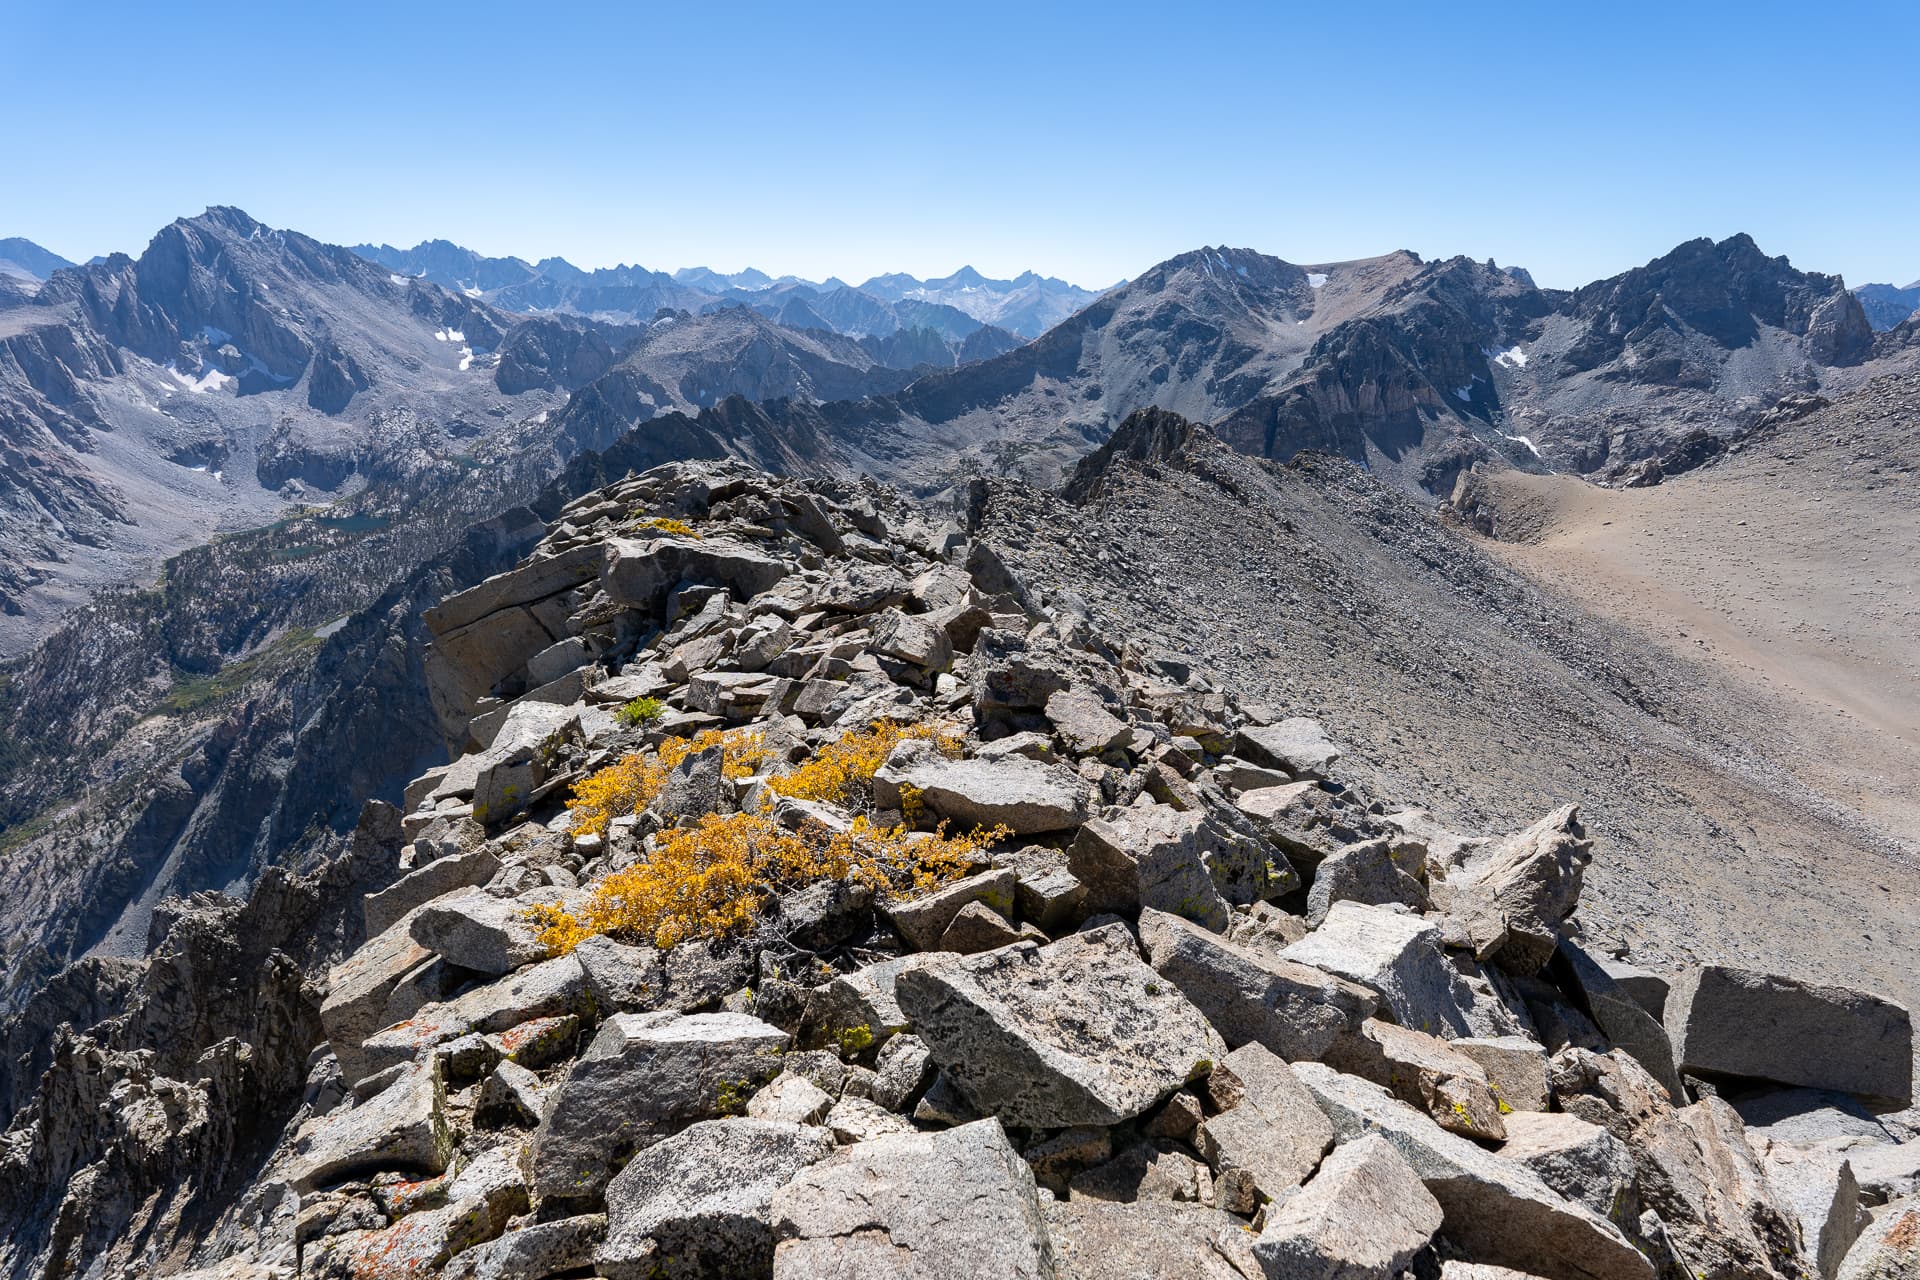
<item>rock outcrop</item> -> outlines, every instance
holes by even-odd
[[[1899,1230],[1859,1232],[1860,1205],[1910,1192],[1895,1135],[1846,1098],[1731,1106],[1796,1084],[1897,1101],[1906,1013],[1867,995],[1722,969],[1674,974],[1658,1021],[1659,978],[1605,967],[1580,947],[1578,891],[1596,846],[1566,807],[1515,836],[1465,838],[1364,795],[1324,729],[1240,701],[1197,672],[1111,644],[1015,577],[992,549],[878,487],[776,480],[734,465],[678,464],[629,478],[573,502],[526,564],[437,606],[437,707],[461,755],[408,788],[405,814],[373,809],[355,855],[311,885],[250,903],[168,908],[170,942],[136,982],[106,971],[58,1007],[122,1007],[119,1044],[57,1037],[36,1096],[8,1134],[15,1275],[98,1257],[164,1274],[196,1267],[370,1280],[391,1274],[1017,1277],[1531,1275],[1551,1280],[1773,1279],[1895,1265]],[[187,944],[206,913],[231,921],[204,958]],[[1820,1034],[1814,1047],[1769,1042],[1779,1020]]]

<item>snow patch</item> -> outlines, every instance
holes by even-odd
[[[210,367],[202,374],[197,377],[182,373],[171,363],[166,366],[168,373],[185,389],[198,393],[220,390],[226,386],[233,383],[235,379],[216,368]]]
[[[458,330],[450,328],[435,330],[434,337],[441,342],[465,343],[464,333]]]
[[[475,287],[465,287],[462,291],[465,296],[474,299],[480,299],[483,295],[483,291]]]
[[[203,325],[200,330],[200,338],[216,346],[223,344],[229,341],[232,335],[225,331],[210,325]]]
[[[1327,273],[1309,272],[1307,275],[1307,281],[1311,289],[1320,289],[1328,280]]]
[[[462,355],[459,364],[460,371],[467,371],[470,367],[474,358],[474,352],[470,346],[463,346],[461,349]]]
[[[1512,368],[1524,368],[1527,363],[1527,355],[1519,344],[1498,353],[1486,352],[1491,358],[1493,363]]]
[[[1471,403],[1472,399],[1472,384],[1454,389],[1454,393],[1457,398],[1464,402]]]
[[[549,419],[549,412],[543,409],[530,420],[537,425],[546,423]]]
[[[408,283],[407,278],[397,273],[390,273],[389,278],[393,284],[405,286]]]
[[[1542,456],[1540,450],[1530,438],[1524,435],[1517,435],[1502,433],[1504,438],[1523,444],[1537,458]]]

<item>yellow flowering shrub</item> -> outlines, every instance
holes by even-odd
[[[654,516],[646,516],[636,522],[636,528],[672,535],[701,539],[699,532],[686,522],[677,518]]]
[[[894,747],[906,739],[930,739],[942,753],[953,759],[961,756],[965,738],[953,729],[924,723],[906,724],[880,720],[865,730],[851,731],[825,746],[794,770],[769,780],[768,785],[776,793],[793,798],[834,804],[851,809],[870,805],[872,779]]]
[[[767,758],[762,734],[707,729],[691,738],[669,738],[652,751],[630,754],[577,783],[567,806],[574,816],[573,831],[580,835],[603,835],[613,818],[633,814],[644,808],[661,792],[671,771],[688,757],[718,745],[723,747],[723,775],[731,780],[751,776]]]
[[[965,835],[916,834],[903,827],[879,828],[862,815],[840,834],[811,823],[799,831],[789,830],[763,813],[708,814],[695,825],[661,832],[650,860],[604,878],[578,915],[550,903],[531,909],[541,942],[554,954],[564,954],[588,936],[603,933],[630,935],[665,949],[694,938],[724,937],[747,931],[760,916],[766,901],[821,880],[863,882],[879,893],[912,893],[926,890],[966,874],[986,847],[1010,834],[1007,828],[978,829]]]

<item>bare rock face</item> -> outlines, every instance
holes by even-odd
[[[775,1280],[813,1280],[817,1277],[844,1277],[848,1280],[938,1280],[961,1275],[977,1280],[1052,1280],[1057,1271],[1031,1171],[1014,1151],[997,1121],[984,1120],[939,1133],[900,1133],[857,1143],[806,1169],[773,1196],[772,1217],[777,1246],[772,1270]]]
[[[1130,935],[1122,927],[1110,926],[1039,947],[1027,943],[972,957],[941,958],[900,972],[896,985],[901,1006],[943,1072],[981,1113],[997,1115],[1008,1124],[1041,1127],[1118,1124],[1140,1114],[1189,1081],[1203,1076],[1227,1053],[1225,1044],[1197,1008],[1140,960]]]
[[[1666,1025],[1681,1070],[1759,1079],[1883,1098],[1904,1106],[1912,1102],[1912,1024],[1907,1010],[1871,993],[1740,969],[1710,966],[1681,975],[1674,983],[1666,1005]]]

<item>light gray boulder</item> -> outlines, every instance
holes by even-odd
[[[1113,924],[1041,947],[1026,943],[974,956],[940,955],[897,975],[898,1003],[944,1074],[981,1115],[997,1115],[1008,1124],[1039,1128],[1118,1124],[1144,1112],[1188,1081],[1205,1076],[1227,1047],[1197,1008],[1139,959],[1131,934]]]
[[[775,1241],[770,1223],[773,1195],[803,1169],[827,1157],[833,1150],[832,1136],[822,1127],[738,1117],[697,1123],[637,1154],[606,1187],[608,1235],[593,1257],[598,1274],[616,1280],[655,1280],[659,1275],[764,1275],[772,1266]]]
[[[1084,908],[1088,913],[1114,912],[1127,914],[1149,907],[1190,919],[1216,932],[1224,932],[1230,921],[1229,906],[1209,870],[1208,856],[1229,852],[1236,838],[1199,810],[1182,811],[1161,804],[1108,811],[1107,817],[1088,820],[1078,832],[1068,854],[1069,871],[1085,886]]]
[[[933,820],[946,820],[955,831],[1004,825],[1017,836],[1069,830],[1085,818],[1083,787],[1077,776],[1062,766],[1043,764],[1020,757],[991,760],[948,758],[919,741],[901,744],[874,777],[875,804],[883,808],[899,808],[901,787],[915,787],[926,814]]]
[[[328,972],[328,991],[318,1014],[344,1079],[351,1083],[373,1074],[362,1046],[366,1039],[394,1020],[387,1016],[388,1001],[399,982],[434,957],[412,937],[409,918],[401,918]]]
[[[413,1068],[381,1092],[351,1108],[333,1112],[299,1144],[287,1181],[305,1193],[358,1172],[395,1169],[437,1174],[445,1170],[453,1151],[453,1135],[447,1118],[445,1077],[436,1061]]]
[[[1798,1228],[1804,1260],[1822,1280],[1833,1280],[1845,1256],[1870,1219],[1846,1153],[1829,1144],[1811,1147],[1769,1140],[1748,1132],[1748,1140],[1759,1158],[1774,1199]]]
[[[753,1091],[778,1072],[788,1035],[750,1016],[736,1013],[681,1015],[657,1013],[616,1015],[605,1021],[590,1047],[551,1091],[533,1144],[532,1172],[541,1199],[571,1202],[596,1200],[615,1169],[632,1152],[641,1150],[695,1122],[744,1108]]]
[[[1474,1259],[1532,1272],[1549,1280],[1653,1280],[1653,1267],[1614,1225],[1586,1206],[1567,1200],[1526,1169],[1441,1128],[1428,1117],[1373,1084],[1317,1064],[1296,1064],[1295,1071],[1334,1124],[1337,1140],[1347,1141],[1375,1131],[1395,1146],[1443,1208],[1445,1235]]]
[[[1008,920],[1015,915],[1015,894],[1018,877],[1012,869],[1001,869],[974,875],[915,898],[889,904],[886,909],[888,917],[908,944],[921,952],[938,948],[943,935],[963,908],[980,902]]]
[[[1252,1242],[1241,1220],[1201,1204],[1161,1201],[1116,1202],[1078,1196],[1046,1205],[1048,1227],[1061,1275],[1078,1280],[1257,1280],[1262,1274],[1252,1252]]]
[[[1240,730],[1234,741],[1239,755],[1256,763],[1282,769],[1297,780],[1326,778],[1343,753],[1328,737],[1323,727],[1316,720],[1296,716],[1268,726],[1249,726]]]
[[[540,890],[514,899],[495,897],[478,888],[465,888],[419,907],[411,917],[410,930],[414,941],[460,967],[484,974],[497,975],[549,958],[547,949],[538,941],[538,930],[527,914],[536,903],[561,901],[562,890]]]
[[[1053,1280],[1056,1272],[1046,1224],[1030,1169],[1009,1144],[998,1122],[988,1119],[938,1133],[899,1133],[855,1144],[806,1169],[773,1195],[771,1214],[777,1243],[772,1270],[777,1280]]]
[[[1378,998],[1370,989],[1308,965],[1291,962],[1265,950],[1237,945],[1179,916],[1147,907],[1140,912],[1140,936],[1153,967],[1200,1009],[1231,1047],[1257,1043],[1289,1060],[1320,1058],[1342,1032],[1357,1028],[1377,1007]]]
[[[1453,1050],[1447,1040],[1371,1018],[1355,1033],[1343,1035],[1325,1057],[1328,1065],[1383,1086],[1400,1099],[1423,1110],[1445,1129],[1481,1140],[1498,1141],[1506,1137],[1501,1108],[1484,1071],[1474,1060]]]
[[[1375,990],[1400,1025],[1448,1038],[1507,1034],[1518,1027],[1514,1019],[1471,988],[1466,979],[1440,952],[1441,930],[1429,922],[1382,907],[1336,901],[1319,929],[1279,953],[1282,959],[1310,965]]]
[[[544,1093],[538,1077],[529,1069],[511,1061],[503,1060],[495,1064],[476,1095],[474,1110],[476,1123],[487,1125],[507,1125],[531,1127],[539,1123],[544,1106]]]
[[[1461,929],[1480,961],[1493,961],[1514,973],[1535,974],[1553,957],[1563,923],[1575,908],[1593,848],[1578,820],[1577,807],[1568,804],[1521,832],[1508,837],[1474,856],[1462,873],[1449,877],[1451,926]]]
[[[747,1104],[747,1115],[753,1119],[812,1125],[820,1125],[835,1100],[812,1081],[800,1075],[784,1071],[754,1094]]]
[[[454,1256],[441,1273],[445,1280],[541,1280],[592,1265],[595,1249],[606,1234],[607,1222],[605,1214],[575,1216],[524,1226]]]
[[[1429,1242],[1444,1220],[1441,1206],[1395,1147],[1385,1138],[1370,1133],[1343,1144],[1327,1159],[1311,1183],[1273,1208],[1253,1250],[1267,1280],[1394,1280]]]
[[[500,870],[499,859],[491,849],[483,847],[436,858],[399,879],[384,889],[366,896],[363,907],[366,930],[369,938],[382,933],[416,907],[464,887],[485,886]]]
[[[1682,1071],[1758,1079],[1857,1094],[1911,1106],[1913,1065],[1912,1028],[1907,1009],[1865,991],[1723,966],[1709,966],[1681,974],[1673,983],[1666,1006],[1666,1025],[1677,1064]]]
[[[1091,691],[1079,687],[1055,691],[1046,700],[1045,713],[1061,741],[1075,754],[1097,756],[1129,744],[1133,731],[1131,726],[1111,713],[1104,702]]]
[[[1861,1235],[1847,1254],[1837,1274],[1837,1280],[1910,1280],[1920,1273],[1920,1196],[1891,1203]]]
[[[1604,1128],[1560,1112],[1530,1111],[1513,1113],[1505,1117],[1506,1139],[1499,1149],[1499,1155],[1523,1165],[1559,1194],[1582,1204],[1626,1229],[1637,1220],[1639,1210],[1633,1157],[1624,1143]]]
[[[1317,869],[1308,897],[1307,921],[1311,927],[1319,927],[1334,901],[1349,901],[1371,905],[1400,904],[1422,912],[1430,905],[1423,887],[1394,861],[1389,840],[1377,839],[1344,846],[1323,860]]]
[[[1221,1112],[1199,1124],[1194,1143],[1218,1178],[1236,1170],[1246,1172],[1260,1195],[1275,1200],[1307,1179],[1333,1144],[1333,1127],[1286,1062],[1258,1044],[1248,1044],[1229,1053],[1215,1069],[1208,1086]]]
[[[788,563],[737,540],[717,537],[697,539],[666,537],[648,540],[612,538],[603,541],[605,559],[601,572],[601,584],[608,597],[619,605],[657,611],[675,587],[684,582],[728,586],[736,597],[744,600],[771,588],[790,572]]]

